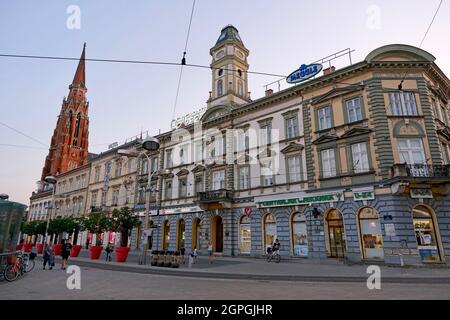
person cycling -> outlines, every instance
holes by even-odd
[[[278,252],[280,249],[280,243],[278,239],[276,239],[272,246],[272,254],[278,254]]]

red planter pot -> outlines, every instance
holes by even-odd
[[[23,246],[24,252],[28,252],[26,253],[30,252],[33,246],[33,243],[29,243],[27,244],[26,244]]]
[[[103,249],[103,247],[101,246],[90,246],[89,249],[90,259],[94,260],[99,259],[100,256]]]
[[[73,257],[78,257],[79,254],[82,247],[81,245],[73,245],[72,249],[71,250],[70,256]]]
[[[23,246],[23,244],[20,244],[16,246],[16,251],[22,250]]]
[[[56,244],[52,247],[54,247],[54,252],[55,256],[60,256],[61,252],[62,244]]]
[[[42,254],[43,253],[43,249],[44,245],[45,244],[39,243],[37,245],[36,243],[37,252],[38,254]]]
[[[119,262],[125,262],[127,259],[129,252],[130,248],[128,247],[116,247],[115,249],[115,253],[116,261]]]

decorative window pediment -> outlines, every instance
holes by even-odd
[[[447,128],[444,128],[437,130],[437,133],[446,139],[446,140],[450,140],[450,130]]]
[[[425,134],[423,129],[421,125],[415,121],[409,120],[404,120],[404,119],[399,121],[394,125],[393,129],[393,133],[395,137],[425,137]]]
[[[213,107],[206,111],[199,121],[204,122],[205,122],[213,120],[224,116],[230,113],[231,113],[232,109],[231,107],[223,105],[219,105],[214,107]]]
[[[315,144],[319,144],[323,143],[332,142],[338,140],[338,137],[334,134],[327,134],[320,136],[320,137],[311,143]]]
[[[328,100],[332,98],[359,91],[363,89],[365,85],[349,85],[349,86],[342,88],[335,88],[324,94],[312,100],[311,104],[314,105]]]
[[[184,168],[182,169],[176,174],[178,177],[187,175],[189,174],[189,170],[188,170]]]
[[[252,159],[253,158],[248,155],[250,154],[245,153],[238,157],[237,158],[235,161],[236,164],[244,164],[249,163]]]
[[[368,135],[372,130],[367,128],[355,127],[345,132],[341,137],[342,138],[346,138],[363,135]]]
[[[304,146],[300,144],[293,142],[291,142],[291,143],[281,150],[280,152],[284,154],[296,152],[298,152],[304,149]]]
[[[202,172],[206,170],[205,166],[201,165],[198,165],[196,166],[192,169],[193,174],[194,173]]]

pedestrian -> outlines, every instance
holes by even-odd
[[[209,241],[208,246],[208,263],[211,264],[213,263],[213,247],[211,241]]]
[[[113,248],[111,243],[108,243],[107,247],[105,248],[106,256],[106,261],[110,261],[112,260],[111,255],[112,251],[113,253]]]
[[[196,264],[198,255],[198,251],[196,247],[194,247],[194,249],[192,253],[193,263]]]
[[[61,250],[62,263],[61,268],[62,270],[66,270],[68,261],[72,247],[71,243],[67,240],[63,240],[63,244]]]
[[[49,262],[50,257],[48,248],[48,244],[46,244],[44,245],[43,256],[43,270],[47,269],[46,268],[46,266],[48,263],[51,268],[51,266]]]
[[[54,248],[52,244],[51,243],[47,245],[46,246],[46,247],[44,255],[47,255],[47,261],[49,266],[49,270],[53,270],[52,269],[55,264],[55,259]],[[45,260],[44,262],[44,270],[45,268]]]
[[[185,264],[185,249],[183,246],[180,250],[181,259],[181,263],[184,264]]]

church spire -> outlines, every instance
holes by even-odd
[[[77,86],[84,87],[86,86],[85,75],[85,55],[86,43],[84,43],[83,49],[79,62],[74,78],[72,84],[72,86]]]

